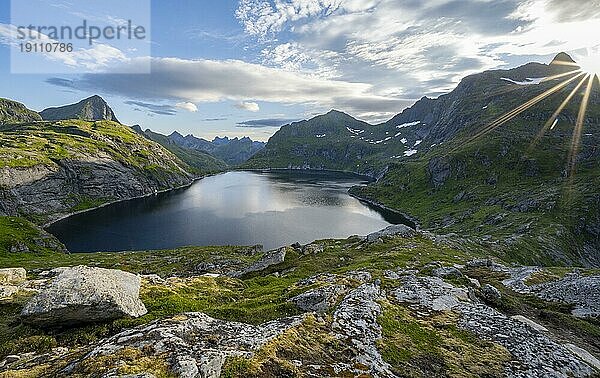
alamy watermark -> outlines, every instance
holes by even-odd
[[[126,2],[113,0],[89,1],[72,4],[68,4],[60,0],[51,1],[45,0],[12,0],[11,5],[11,72],[19,73],[148,73],[150,69],[151,40],[150,35],[150,0],[130,0]]]

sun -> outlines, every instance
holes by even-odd
[[[597,50],[594,54],[589,54],[586,56],[579,56],[577,59],[577,63],[581,68],[582,71],[588,73],[592,75],[596,75],[600,76],[600,54]]]

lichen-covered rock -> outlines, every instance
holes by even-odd
[[[459,278],[457,277],[462,277],[463,275],[461,271],[455,267],[441,267],[433,270],[432,274],[437,277],[445,278],[452,277]]]
[[[500,300],[502,296],[500,291],[495,287],[491,285],[487,284],[486,284],[481,288],[481,292],[486,301],[490,302],[491,303],[498,303]]]
[[[377,320],[382,310],[378,301],[383,298],[379,285],[372,283],[365,283],[349,293],[342,301],[334,313],[333,318],[332,329],[337,339],[344,340],[352,346],[356,353],[355,362],[365,367],[369,370],[356,371],[352,372],[357,376],[390,377],[396,377],[390,370],[390,365],[384,361],[377,347],[377,342],[382,336],[382,330]],[[352,366],[339,366],[344,370],[352,370]]]
[[[25,321],[41,326],[53,326],[66,324],[106,321],[126,316],[137,317],[144,315],[147,311],[139,297],[141,278],[133,274],[117,270],[79,266],[63,270],[47,288],[43,290],[28,302],[23,309],[21,315]]]
[[[330,285],[314,289],[298,295],[288,300],[299,308],[304,311],[324,312],[330,309],[336,303],[337,299],[345,290],[345,286],[341,285]]]
[[[437,277],[405,277],[404,285],[393,293],[399,301],[406,302],[432,310],[450,310],[459,314],[459,327],[468,330],[481,338],[495,342],[506,348],[513,355],[513,360],[506,366],[506,376],[522,378],[537,377],[591,377],[595,375],[593,368],[576,354],[566,347],[555,342],[539,330],[520,320],[513,319],[484,304],[471,302],[465,295],[463,290],[443,281]]]
[[[302,316],[279,319],[256,326],[248,324],[215,319],[203,313],[185,313],[169,319],[157,321],[122,332],[103,341],[93,350],[83,360],[100,356],[112,355],[125,348],[134,348],[142,350],[151,350],[157,355],[167,356],[171,364],[171,370],[182,378],[215,378],[220,376],[222,366],[227,356],[240,356],[249,357],[262,346],[290,328],[299,324],[304,320]]]
[[[400,224],[398,225],[393,225],[389,226],[382,230],[369,234],[366,239],[368,243],[373,243],[381,241],[385,238],[392,237],[401,237],[408,238],[413,237],[417,234],[415,230],[405,225]]]
[[[26,280],[26,270],[23,268],[5,268],[0,270],[0,284],[8,284],[6,285],[18,284]]]
[[[11,297],[19,291],[17,290],[19,290],[17,286],[7,285],[0,285],[0,300],[9,298]]]

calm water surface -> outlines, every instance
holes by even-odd
[[[132,250],[167,249],[191,245],[249,245],[262,244],[267,250],[295,242],[307,243],[317,239],[332,238],[343,238],[356,234],[363,235],[402,221],[398,216],[372,208],[349,196],[346,191],[352,186],[368,183],[363,178],[335,173],[303,173],[281,172],[260,173],[252,172],[231,172],[199,180],[188,188],[139,199],[119,203],[68,218],[52,225],[48,230],[55,235],[73,252],[117,251]]]

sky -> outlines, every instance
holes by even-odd
[[[129,1],[21,0],[0,0],[0,96],[22,102],[35,110],[72,103],[95,94],[101,95],[111,106],[121,122],[167,134],[175,130],[209,139],[219,136],[248,136],[256,140],[267,140],[281,125],[336,109],[372,123],[384,122],[423,96],[435,97],[452,90],[464,76],[490,69],[514,67],[532,61],[547,63],[561,50],[582,57],[599,54],[600,0],[405,0],[133,0]],[[83,18],[96,25],[119,25],[128,18],[147,29],[146,40],[130,42],[109,40],[77,41],[73,53],[27,55],[21,63],[10,50],[18,48],[14,30],[20,25],[76,25]]]

